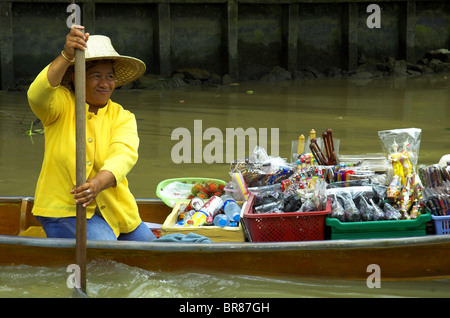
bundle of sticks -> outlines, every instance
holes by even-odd
[[[335,152],[333,138],[332,131],[329,127],[322,135],[325,151],[325,156],[319,146],[315,138],[310,141],[310,148],[316,160],[319,165],[337,165],[337,157]]]

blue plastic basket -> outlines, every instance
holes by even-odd
[[[432,219],[433,219],[436,231],[436,234],[441,235],[443,235],[450,234],[450,215],[446,216],[436,216],[432,215]]]

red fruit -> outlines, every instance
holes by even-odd
[[[213,194],[213,195],[217,196],[221,196],[223,193],[219,191],[218,191]]]
[[[213,183],[209,184],[209,192],[212,193],[216,192],[218,189],[217,184]]]
[[[223,184],[219,184],[218,189],[222,191],[223,191],[225,186]]]
[[[200,191],[202,191],[200,190],[204,187],[200,184],[196,184],[192,187],[191,191],[194,196]]]
[[[208,194],[204,192],[200,192],[198,195],[199,198],[203,199],[207,199],[209,196]]]

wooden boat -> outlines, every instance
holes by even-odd
[[[352,279],[367,279],[372,271],[367,269],[372,263],[379,266],[381,278],[386,280],[403,279],[433,279],[450,277],[450,235],[427,235],[429,236],[389,239],[335,240],[266,243],[203,243],[131,242],[87,241],[88,260],[101,259],[111,260],[152,271],[217,271],[246,274],[265,275],[333,277]],[[22,264],[46,266],[67,266],[75,261],[75,240],[67,239],[53,239],[42,237],[42,229],[31,213],[34,198],[22,197],[0,197],[0,265],[17,265]],[[171,209],[158,199],[137,200],[142,218],[146,222],[163,223]]]

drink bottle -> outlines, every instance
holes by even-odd
[[[218,196],[213,196],[197,211],[203,212],[208,218],[208,216],[213,217],[218,213],[223,204],[223,200]]]
[[[215,226],[224,227],[229,225],[230,223],[229,219],[228,218],[225,214],[217,214],[214,219],[213,223]]]
[[[230,221],[239,221],[240,217],[241,208],[239,206],[231,196],[227,195],[223,195],[221,198],[224,203],[223,204],[223,211]]]

